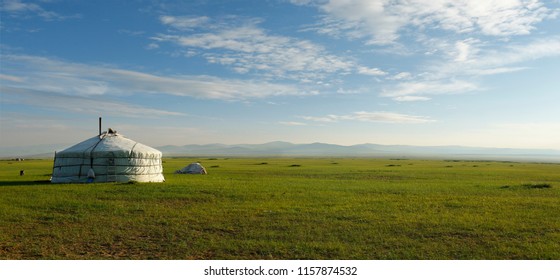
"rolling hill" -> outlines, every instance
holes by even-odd
[[[297,144],[280,141],[261,144],[243,144],[229,145],[216,143],[203,145],[193,144],[180,146],[174,145],[168,145],[156,147],[166,156],[189,156],[196,157],[200,156],[251,157],[277,156],[282,157],[379,157],[402,158],[430,158],[492,160],[531,161],[560,163],[560,150],[548,149],[527,149],[493,148],[454,146],[418,146],[396,145],[362,144],[348,146],[315,142],[317,143]],[[39,146],[5,147],[0,148],[0,158],[49,158],[54,156],[54,150],[60,151],[72,145],[43,145]]]

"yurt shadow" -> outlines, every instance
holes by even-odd
[[[47,180],[41,180],[17,181],[13,180],[15,181],[0,181],[0,187],[9,186],[11,187],[16,186],[31,186],[44,185],[51,184],[51,181]]]

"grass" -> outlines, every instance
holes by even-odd
[[[423,160],[278,158],[191,159],[167,158],[164,162],[166,183],[49,184],[52,160],[0,161],[0,258],[5,259],[560,259],[560,164]],[[196,161],[211,167],[208,175],[179,175],[172,172]],[[18,176],[21,169],[25,170],[25,176]]]

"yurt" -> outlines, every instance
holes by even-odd
[[[53,171],[51,183],[75,183],[98,182],[164,182],[162,162],[162,153],[155,149],[129,139],[119,134],[111,129],[66,149],[55,153]]]
[[[200,174],[204,175],[208,173],[207,172],[205,168],[199,163],[192,163],[187,166],[179,170],[175,171],[176,174]]]

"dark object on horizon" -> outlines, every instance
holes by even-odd
[[[24,170],[20,170],[20,176],[22,176],[26,173],[25,172]]]

